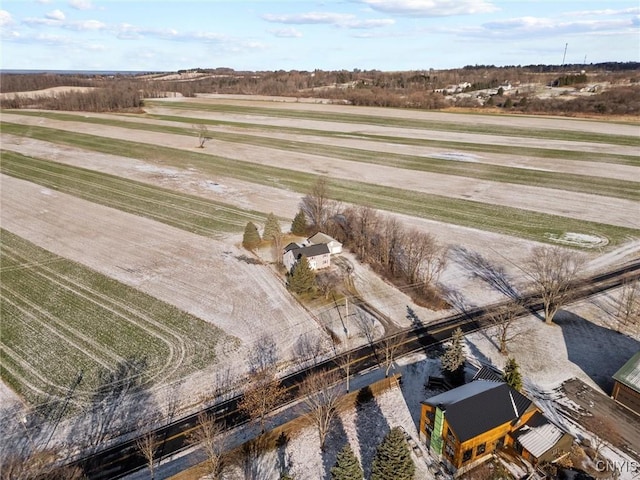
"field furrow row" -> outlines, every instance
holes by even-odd
[[[560,236],[567,232],[582,232],[607,238],[612,245],[638,234],[636,229],[532,211],[500,205],[493,205],[471,200],[460,199],[358,181],[333,178],[330,183],[332,198],[348,203],[363,204],[389,211],[542,241],[547,241],[554,236]],[[306,193],[318,177],[314,174],[194,152],[159,146],[33,126],[18,126],[13,133],[31,136],[46,141],[51,141],[106,153],[115,154],[141,159],[153,158],[155,162],[172,165],[180,158],[179,164],[203,169],[213,174],[226,176],[258,184]],[[80,172],[83,170],[59,165],[54,168],[68,172]],[[52,163],[39,160],[41,169]],[[27,175],[25,179],[38,182],[37,178],[31,178]]]
[[[411,118],[402,118],[387,116],[364,115],[356,112],[354,107],[354,113],[302,111],[269,107],[214,104],[191,102],[156,102],[147,99],[148,106],[161,106],[165,108],[228,113],[279,118],[313,120],[327,122],[352,123],[356,124],[419,129],[488,135],[496,135],[496,127],[492,125],[461,123],[450,121],[434,121]],[[500,126],[500,135],[504,136],[534,138],[545,140],[563,140],[596,142],[635,146],[640,146],[640,141],[638,137],[622,135],[588,133],[580,131],[570,130],[542,129]]]

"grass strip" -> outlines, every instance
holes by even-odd
[[[77,196],[77,197],[134,214],[142,216],[194,233],[207,236],[216,236],[224,232],[235,232],[242,231],[248,221],[263,221],[265,217],[262,213],[245,210],[225,204],[123,178],[82,168],[66,165],[26,156],[14,152],[2,151],[2,161],[0,171],[14,177],[35,182],[48,188]]]
[[[612,144],[630,146],[640,146],[640,137],[635,136],[607,134],[570,130],[530,128],[514,126],[510,127],[481,124],[458,123],[451,121],[439,121],[368,115],[356,113],[301,111],[264,107],[221,104],[216,104],[177,102],[155,102],[146,100],[147,105],[173,109],[196,110],[214,112],[266,116],[270,117],[299,119],[329,122],[361,124],[392,127],[408,128],[465,133],[514,137],[537,138],[543,140],[556,140]]]
[[[225,132],[215,132],[215,139],[224,141],[317,155],[339,159],[425,172],[464,177],[490,181],[556,189],[640,201],[640,182],[590,176],[502,166],[483,163],[454,161],[437,158],[390,153],[383,153],[367,150],[335,146],[310,142],[282,140],[263,136],[240,134]],[[191,136],[194,134],[192,129],[122,120],[91,117],[84,119],[72,114],[46,113],[40,116],[63,121],[86,121],[90,123]],[[182,118],[183,123],[190,120]],[[640,156],[637,161],[640,167]]]
[[[331,197],[337,200],[448,223],[540,241],[549,242],[549,235],[560,235],[569,232],[592,234],[608,238],[611,246],[640,235],[640,230],[593,222],[509,207],[453,198],[355,181],[330,179]],[[41,140],[112,154],[150,161],[184,168],[193,167],[212,175],[232,177],[240,180],[282,189],[288,189],[305,195],[317,179],[317,175],[220,157],[213,155],[133,142],[40,127],[10,125],[12,132]]]

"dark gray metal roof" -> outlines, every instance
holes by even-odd
[[[462,386],[427,399],[426,404],[438,407],[442,410],[452,430],[460,442],[466,441],[494,428],[517,419],[531,406],[533,402],[505,383],[487,380],[476,380]]]
[[[497,382],[504,382],[503,373],[498,369],[488,365],[483,365],[481,369],[474,375],[473,380],[487,380]]]
[[[329,249],[327,244],[315,244],[310,246],[295,248],[291,249],[291,250],[295,258],[299,258],[302,254],[308,258],[316,256],[330,253]]]
[[[290,250],[301,248],[301,245],[293,242],[284,247],[284,252],[286,252]]]

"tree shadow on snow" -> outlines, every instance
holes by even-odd
[[[567,350],[569,360],[580,368],[601,388],[607,393],[611,393],[613,385],[612,375],[630,359],[640,348],[640,342],[624,334],[597,325],[574,313],[561,309],[554,318],[554,323],[561,328]]]
[[[390,427],[369,387],[365,387],[359,391],[356,400],[356,418],[355,423],[360,453],[360,456],[365,478],[369,478],[371,472],[372,462],[375,455],[377,446],[381,443],[385,435],[390,431]]]
[[[507,274],[502,266],[494,263],[480,254],[469,250],[461,246],[457,246],[451,249],[450,254],[453,260],[466,270],[471,278],[476,278],[484,282],[497,291],[512,299],[516,300],[520,298],[520,294]]]
[[[337,456],[340,451],[348,441],[347,435],[341,418],[336,416],[331,429],[327,436],[324,449],[321,453],[324,472],[324,480],[331,480],[331,469],[336,463]]]

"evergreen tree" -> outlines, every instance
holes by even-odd
[[[441,366],[444,374],[451,383],[456,386],[464,383],[464,369],[466,358],[464,351],[463,338],[463,334],[462,329],[458,328],[452,332],[451,342],[445,352],[441,357]]]
[[[306,235],[307,231],[307,224],[306,217],[303,211],[299,209],[299,211],[294,218],[291,227],[291,234],[298,235],[302,236]]]
[[[411,458],[409,449],[402,431],[399,427],[394,427],[387,435],[377,449],[372,466],[371,480],[413,480],[415,472],[415,466]]]
[[[242,243],[244,247],[250,250],[258,246],[261,240],[260,235],[256,226],[252,222],[248,222],[245,228],[243,237],[243,241]]]
[[[280,225],[276,217],[273,213],[269,213],[266,220],[263,232],[262,238],[268,241],[272,241],[275,236],[282,234],[281,230]]]
[[[313,294],[316,289],[316,281],[315,283],[316,276],[314,271],[312,270],[306,257],[302,256],[293,266],[288,277],[287,288],[297,294]]]
[[[516,390],[520,391],[522,387],[522,379],[521,375],[519,371],[519,367],[515,359],[516,358],[509,358],[506,365],[504,369],[504,373],[503,377],[506,383]]]
[[[359,462],[352,449],[348,442],[338,454],[335,465],[331,469],[331,480],[363,480],[364,474]]]

